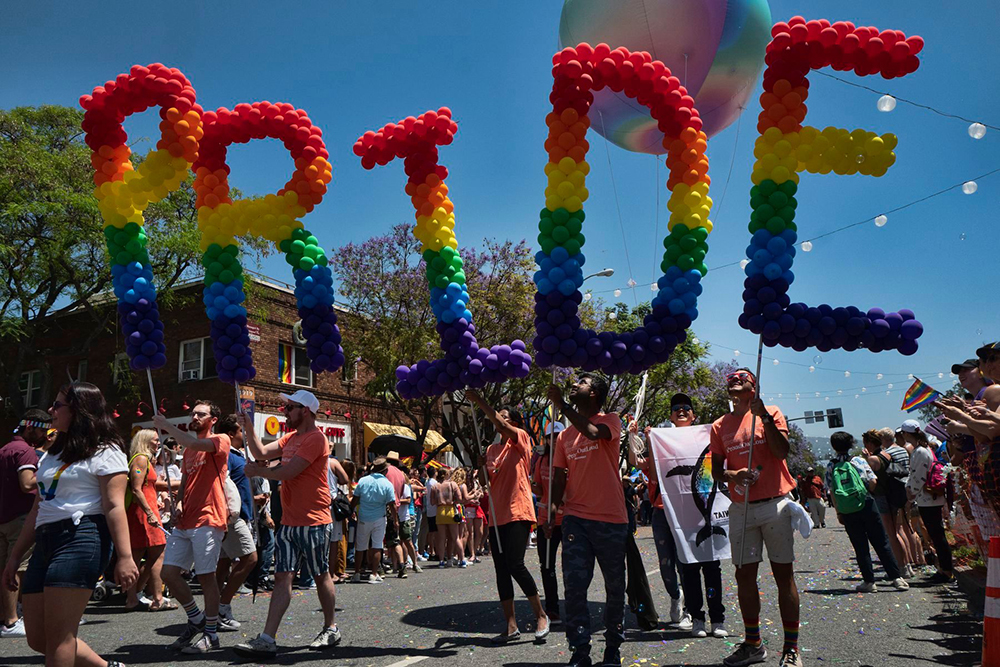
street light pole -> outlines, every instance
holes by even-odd
[[[609,277],[613,276],[614,272],[614,268],[605,268],[605,269],[589,275],[584,278],[584,281],[594,277]]]

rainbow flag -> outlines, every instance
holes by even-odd
[[[901,408],[904,411],[911,412],[942,397],[942,394],[931,387],[918,378],[915,378],[913,385],[906,391]]]
[[[279,370],[279,377],[281,382],[287,384],[292,384],[292,346],[288,344],[279,344],[278,358]]]

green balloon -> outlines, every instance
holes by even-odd
[[[115,257],[115,263],[122,265],[126,265],[132,261],[132,257],[127,251],[123,251],[118,253]]]
[[[445,260],[441,256],[436,256],[431,260],[429,265],[436,271],[440,272],[445,269],[446,264]]]
[[[685,254],[679,257],[677,261],[677,266],[683,270],[686,271],[694,268],[695,264],[694,258],[691,255]]]
[[[551,218],[543,218],[539,224],[539,229],[540,233],[550,237],[555,226]]]
[[[700,243],[703,243],[707,240],[709,233],[706,227],[696,227],[691,233],[697,238]]]
[[[694,264],[699,264],[703,262],[707,254],[705,250],[700,248],[693,250],[690,254]]]
[[[234,256],[227,253],[221,253],[218,257],[218,261],[222,266],[227,267],[234,263],[237,260]]]
[[[703,261],[702,263],[695,267],[701,274],[703,276],[705,276],[708,272],[708,266]]]
[[[789,197],[793,197],[797,191],[797,185],[793,180],[788,180],[783,183],[778,187]]]
[[[440,253],[442,257],[446,262],[450,262],[457,254],[456,250],[449,246],[445,246],[441,249]]]
[[[451,277],[451,281],[461,285],[466,285],[466,276],[464,271],[458,270]]]
[[[129,222],[124,226],[124,231],[133,237],[137,236],[141,230],[140,225],[134,222]]]
[[[672,263],[676,263],[678,259],[683,253],[682,249],[679,246],[675,245],[667,249],[665,253],[665,257]]]
[[[464,264],[463,260],[460,255],[456,255],[452,260],[449,267],[455,270],[459,270],[463,268]]]
[[[218,276],[219,282],[226,284],[231,283],[235,277],[230,270],[227,269],[220,272]]]
[[[769,204],[776,209],[780,209],[786,205],[788,201],[788,196],[780,190],[779,190],[771,194],[768,200]]]
[[[543,252],[544,253],[550,255],[552,251],[556,246],[555,242],[554,242],[550,236],[539,235],[538,240],[539,245]]]
[[[673,264],[667,259],[663,259],[660,265],[660,269],[662,273],[666,273]]]
[[[566,227],[562,226],[558,226],[553,229],[551,236],[553,240],[560,245],[566,242],[570,237],[569,231]]]
[[[585,244],[585,236],[583,233],[579,233],[575,235],[575,238],[581,249]],[[576,253],[571,253],[574,254]]]
[[[444,289],[446,288],[450,281],[446,276],[442,275],[438,275],[434,281],[434,285],[439,288]]]
[[[688,234],[690,230],[684,223],[677,224],[671,229],[670,234],[677,241]]]
[[[777,215],[781,218],[787,223],[792,222],[795,216],[795,209],[790,206],[786,206],[777,211]]]
[[[776,190],[778,186],[772,179],[767,179],[762,181],[759,186],[761,194],[766,197],[768,197]]]
[[[582,222],[574,218],[570,218],[566,225],[566,229],[570,232],[571,235],[575,235],[582,231]]]
[[[541,220],[542,219],[551,218],[553,212],[546,208],[541,209],[539,216]]]
[[[766,228],[773,235],[778,235],[786,229],[785,221],[779,217],[774,217],[767,221]]]
[[[688,234],[680,239],[680,243],[679,244],[682,249],[689,252],[695,249],[698,245],[698,241],[696,237],[692,234]]]
[[[569,212],[564,208],[560,208],[553,212],[552,218],[553,222],[559,225],[564,225],[569,218]]]
[[[573,256],[577,254],[581,251],[581,247],[579,242],[574,238],[570,238],[563,246],[570,256]]]
[[[317,256],[316,261],[317,265],[322,266],[327,266],[329,261],[326,255],[321,251],[319,255]]]
[[[313,235],[309,235],[305,240],[306,244],[309,245],[318,246],[319,244],[318,239]]]
[[[578,211],[571,215],[573,217],[580,221],[581,223],[585,221],[586,216],[584,211],[581,209]]]
[[[775,208],[769,204],[763,204],[755,209],[754,213],[756,213],[758,218],[765,221],[769,219],[775,215]]]
[[[302,257],[299,261],[299,268],[309,272],[315,265],[314,259],[307,257]]]

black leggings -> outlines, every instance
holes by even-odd
[[[918,506],[919,515],[934,545],[937,556],[939,570],[946,572],[951,572],[953,568],[951,549],[947,540],[943,523],[943,506],[930,506],[924,507]]]
[[[529,597],[537,595],[538,591],[533,578],[524,563],[524,558],[530,534],[531,522],[525,521],[515,521],[495,527],[490,526],[489,535],[491,553],[495,568],[498,593],[501,601],[513,600],[514,592],[512,579],[516,580],[523,593]],[[499,532],[500,546],[496,543]],[[502,554],[499,552],[502,545]]]
[[[557,555],[562,536],[560,524],[552,526],[551,540],[545,537],[544,530],[540,526],[537,533],[537,549],[541,567],[541,575],[545,597],[545,611],[548,616],[560,617],[557,571]],[[547,564],[545,558],[550,558]],[[548,556],[551,550],[551,557]]]

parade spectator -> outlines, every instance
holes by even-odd
[[[399,530],[401,526],[398,520],[398,512],[403,493],[403,488],[406,482],[406,476],[400,469],[401,465],[398,452],[390,451],[385,457],[388,467],[385,474],[386,478],[392,484],[395,495],[395,503],[393,511],[396,515],[396,521],[391,521],[392,517],[387,515],[386,532],[385,541],[392,565],[398,578],[406,578],[405,555]]]
[[[944,476],[933,451],[940,444],[935,438],[925,433],[916,420],[905,420],[901,426],[904,438],[913,448],[911,456],[907,488],[908,496],[915,502],[921,520],[933,544],[937,559],[937,572],[932,578],[935,582],[946,583],[953,581],[954,577],[951,549],[945,534],[943,510],[945,504],[944,479],[937,486],[935,476]]]
[[[628,519],[619,471],[621,419],[617,414],[604,414],[603,406],[608,394],[608,381],[599,374],[583,373],[573,386],[567,405],[558,386],[550,385],[547,396],[558,411],[569,419],[571,426],[559,434],[555,453],[551,513],[562,507],[564,514],[562,530],[563,573],[566,590],[566,619],[567,635],[572,652],[569,666],[584,667],[591,665],[591,622],[587,599],[595,561],[600,565],[606,590],[604,663],[617,665],[621,663],[620,648],[624,640],[625,582],[625,556],[628,526]]]
[[[250,480],[256,514],[258,545],[257,553],[258,557],[257,563],[249,578],[253,582],[257,589],[273,590],[273,581],[270,577],[274,559],[274,536],[275,524],[271,514],[271,488],[270,481],[261,477],[254,477]]]
[[[441,558],[438,567],[467,567],[468,563],[464,556],[464,547],[461,537],[464,519],[464,504],[467,499],[464,485],[465,471],[461,468],[456,468],[449,474],[442,476],[434,490],[436,497],[438,530],[444,535],[440,539],[442,551],[438,552]]]
[[[446,473],[445,469],[430,470],[425,486],[426,490],[424,495],[425,515],[427,526],[427,544],[429,560],[435,560],[444,561],[444,531],[439,531],[437,525],[437,508],[436,501],[437,495],[436,488],[440,482],[444,480]]]
[[[885,530],[875,508],[875,502],[869,492],[876,487],[877,478],[866,460],[860,456],[851,456],[850,451],[856,442],[849,433],[838,431],[831,436],[831,445],[836,455],[828,463],[826,471],[826,484],[830,491],[839,522],[844,525],[853,546],[863,581],[856,589],[859,593],[871,593],[876,591],[875,577],[868,543],[876,552],[889,580],[897,590],[906,590],[910,587],[903,578],[898,564],[891,550]]]
[[[341,497],[349,503],[350,499],[349,474],[341,462],[337,459],[331,456],[328,462],[328,483],[330,487],[331,499],[331,517],[330,564],[331,576],[335,584],[345,582],[348,578],[346,574],[346,520],[337,518],[335,514],[335,508]]]
[[[417,561],[426,561],[424,550],[426,546],[426,526],[424,514],[424,500],[426,489],[425,483],[426,479],[426,474],[423,466],[416,466],[410,470],[409,484],[411,488],[412,498],[411,516],[415,522],[412,533],[412,539],[417,555]]]
[[[415,546],[413,542],[415,522],[414,516],[415,510],[413,506],[413,492],[410,480],[410,469],[406,466],[400,467],[407,479],[403,489],[403,496],[400,500],[398,515],[400,528],[399,532],[403,555],[404,568],[408,557],[413,572],[421,573],[422,569],[419,565]]]
[[[139,577],[135,585],[127,591],[125,610],[140,609],[156,611],[177,609],[177,605],[163,596],[163,586],[161,574],[166,535],[162,528],[157,500],[157,488],[166,489],[166,483],[158,479],[151,462],[160,444],[157,432],[151,429],[141,429],[133,436],[130,449],[129,472],[129,485],[126,490],[125,505],[133,558],[139,571]],[[152,600],[148,605],[141,603],[137,594],[146,587],[147,581],[151,590]]]
[[[794,530],[791,523],[793,501],[787,495],[796,487],[786,462],[789,452],[788,429],[784,416],[776,406],[765,406],[757,395],[757,379],[749,369],[740,368],[727,376],[727,388],[734,411],[713,422],[711,434],[712,473],[715,480],[729,484],[730,498],[729,530],[738,588],[738,597],[745,628],[745,638],[734,653],[722,662],[731,667],[763,661],[768,656],[760,634],[760,599],[757,576],[765,545],[777,588],[784,638],[780,663],[784,667],[801,667],[798,645],[799,621],[799,596],[793,572],[794,552]],[[748,468],[751,442],[753,446],[753,469]]]
[[[250,480],[245,473],[247,458],[244,450],[245,440],[240,422],[241,415],[231,414],[220,419],[214,430],[230,437],[231,447],[228,458],[228,475],[239,491],[241,507],[239,517],[229,525],[227,533],[222,543],[221,554],[217,568],[217,581],[221,589],[220,598],[219,629],[227,631],[240,630],[241,623],[233,617],[231,605],[233,599],[256,566],[258,555],[251,523],[253,511],[253,497]],[[233,561],[238,562],[233,568]]]
[[[177,451],[178,447],[176,441],[170,437],[162,437],[160,447],[156,454],[154,467],[158,480],[162,482],[163,487],[158,486],[157,502],[160,513],[161,523],[168,532],[173,526],[173,518],[170,513],[172,507],[177,505],[180,500],[181,483],[183,474],[177,463]]]
[[[809,466],[800,484],[800,501],[809,511],[815,528],[826,528],[825,520],[826,508],[824,501],[826,494],[823,479],[816,471],[813,466]]]
[[[489,535],[499,597],[506,624],[505,631],[493,639],[493,643],[502,644],[520,638],[520,632],[514,612],[514,580],[528,599],[536,618],[534,638],[538,642],[550,634],[549,620],[542,605],[535,582],[523,561],[532,525],[536,519],[530,481],[531,438],[524,428],[524,419],[518,411],[506,405],[497,411],[474,390],[467,390],[466,395],[489,418],[501,439],[486,449],[484,468],[488,477],[495,515],[489,529]]]
[[[470,467],[466,471],[466,478],[464,484],[467,498],[464,507],[465,522],[463,528],[463,538],[466,558],[474,563],[481,562],[479,555],[484,538],[484,522],[485,514],[481,503],[486,494],[477,479],[477,473]]]
[[[36,474],[38,467],[38,456],[34,448],[47,441],[47,432],[51,425],[51,416],[43,410],[30,409],[23,415],[13,438],[0,449],[0,563],[6,563],[25,525],[26,519],[34,504],[36,495]],[[0,638],[25,637],[24,621],[17,616],[17,585],[13,589],[0,585]],[[33,549],[30,545],[26,550],[16,568],[15,583],[22,579]]]
[[[386,531],[387,517],[392,517],[394,522],[398,524],[395,492],[391,483],[385,476],[389,466],[384,458],[378,458],[373,462],[371,472],[360,479],[354,490],[351,505],[358,518],[355,541],[355,572],[351,583],[361,583],[361,570],[367,553],[368,561],[371,572],[369,583],[374,584],[382,583],[383,579],[378,573]]]
[[[906,450],[894,444],[894,434],[890,428],[866,431],[862,438],[869,466],[877,476],[876,487],[871,492],[894,556],[901,568],[904,577],[912,578],[915,574],[912,564],[914,560],[911,552],[909,540],[903,530],[902,514],[906,504],[906,482],[909,472],[909,456]]]
[[[246,464],[245,473],[249,476],[259,476],[280,481],[282,515],[276,538],[275,586],[270,601],[264,631],[245,643],[238,644],[233,648],[240,657],[255,659],[273,658],[277,653],[276,634],[290,602],[294,575],[301,562],[303,572],[314,578],[323,615],[323,627],[308,647],[314,651],[336,646],[341,640],[341,634],[335,623],[335,588],[329,573],[329,561],[331,526],[331,498],[328,480],[329,442],[314,422],[320,403],[311,392],[300,390],[292,394],[278,394],[284,402],[283,411],[290,431],[273,443],[262,445],[249,415],[243,414],[243,432],[248,438],[250,451],[257,461]],[[272,468],[260,463],[279,458],[282,464]]]
[[[30,649],[45,655],[45,664],[51,667],[69,667],[75,665],[99,665],[105,663],[77,634],[82,615],[100,577],[109,565],[113,547],[117,554],[114,579],[124,590],[132,587],[139,575],[131,553],[124,499],[128,476],[128,462],[123,441],[116,428],[100,390],[90,383],[74,382],[61,387],[49,411],[58,436],[37,465],[37,494],[17,541],[8,556],[0,584],[10,592],[18,589],[18,570],[26,552],[35,545],[20,585],[23,600],[25,633]],[[117,667],[119,663],[108,660],[110,667]]]

